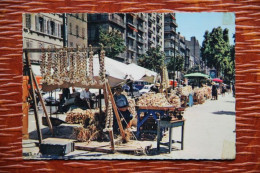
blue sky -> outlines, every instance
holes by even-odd
[[[201,45],[202,45],[202,41],[204,40],[204,34],[207,29],[210,33],[211,32],[213,28],[220,26],[222,29],[227,28],[229,29],[229,38],[230,44],[234,44],[233,38],[232,37],[235,32],[235,14],[233,13],[224,13],[208,12],[205,12],[201,13],[176,13],[176,21],[178,25],[177,30],[177,32],[180,32],[182,36],[185,36],[186,40],[190,40],[190,37],[195,36]]]

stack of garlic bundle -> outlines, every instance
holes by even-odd
[[[93,116],[90,120],[88,117],[85,121],[85,125],[80,127],[75,127],[74,130],[75,137],[78,141],[83,142],[94,140],[101,141],[107,140],[106,134],[102,131],[105,127],[105,114],[103,111],[100,115],[98,109],[97,111],[94,111]]]
[[[202,88],[195,88],[194,91],[195,94],[197,95],[199,103],[201,104],[202,103],[205,101],[205,96],[204,98],[205,93],[204,95],[204,89]]]
[[[138,106],[149,106],[160,107],[164,107],[171,106],[171,105],[166,98],[164,94],[160,93],[154,94],[156,93],[149,93],[145,94],[140,97],[138,102],[137,103]]]
[[[191,92],[192,94],[192,87],[190,86],[186,86],[184,87],[178,88],[178,93],[183,96],[188,96]]]
[[[208,86],[204,86],[203,89],[204,89],[204,93],[207,99],[210,99],[212,96],[212,88]]]
[[[169,103],[173,106],[176,107],[181,107],[180,97],[173,93],[171,93],[171,94],[168,98]]]
[[[95,118],[93,118],[96,111],[97,110],[93,110],[87,109],[89,110],[83,110],[79,108],[78,108],[76,109],[75,109],[67,113],[65,121],[70,124],[84,124],[87,118],[93,119]]]
[[[136,107],[135,103],[135,99],[130,97],[127,97],[129,104],[129,108],[128,109],[133,116],[134,117],[136,117],[137,113],[136,112],[135,105]]]

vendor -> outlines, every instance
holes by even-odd
[[[93,103],[94,103],[91,97],[92,94],[91,93],[89,90],[89,88],[86,88],[80,92],[80,99],[81,103],[80,105],[85,109],[92,109],[93,107]]]
[[[127,128],[125,127],[130,126],[131,128],[131,121],[133,117],[129,111],[128,109],[129,105],[128,101],[125,95],[121,94],[122,93],[122,89],[121,87],[117,87],[115,93],[114,98],[116,105],[117,106],[119,115],[121,119],[123,118],[122,122],[123,128]],[[118,130],[118,125],[116,121],[115,123],[116,118],[114,118],[114,129],[117,130]]]

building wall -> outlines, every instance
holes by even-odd
[[[61,14],[45,13],[33,13],[31,14],[23,14],[22,19],[23,17],[23,48],[42,48],[55,47],[59,48],[63,46],[62,30],[61,30],[63,23],[62,16]],[[30,56],[32,63],[38,63],[39,65],[40,57],[40,53],[30,53]]]
[[[177,55],[179,50],[178,47],[179,43],[178,42],[177,35],[176,31],[177,25],[174,13],[165,13],[164,16],[164,50],[166,58],[166,62],[169,62],[172,57],[173,59],[175,52]]]
[[[198,40],[197,41],[196,37],[191,37],[191,38],[190,42],[189,40],[186,40],[186,46],[187,44],[190,49],[190,52],[193,57],[194,57],[194,61],[196,65],[200,65],[201,61],[200,52],[200,46]]]
[[[118,55],[117,59],[126,63],[130,63],[134,62],[136,63],[139,57],[143,54],[145,54],[149,47],[153,47],[160,46],[162,51],[164,50],[164,41],[163,43],[164,35],[164,19],[163,14],[159,13],[150,13],[152,14],[144,13],[117,13],[109,14],[103,13],[105,14],[88,14],[89,23],[88,27],[89,39],[89,43],[94,45],[98,45],[98,39],[99,35],[98,28],[101,28],[107,31],[110,31],[115,29],[121,32],[124,40],[125,40],[126,50],[125,52]]]
[[[88,34],[87,23],[87,14],[85,13],[70,13],[68,14],[67,15],[67,23],[68,41],[68,47],[76,47],[77,44],[81,46],[86,45],[87,47],[88,43],[88,39],[87,32]]]

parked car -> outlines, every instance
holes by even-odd
[[[146,85],[150,84],[149,83],[145,81],[135,81],[133,84],[133,86],[139,89],[140,90]]]
[[[60,96],[62,93],[63,92],[59,89],[57,89],[51,92],[47,92],[47,93],[43,95],[43,99],[47,105],[58,105],[60,102]]]
[[[139,93],[142,94],[148,93],[151,89],[151,87],[154,85],[146,85],[142,88],[144,89],[139,90]]]

